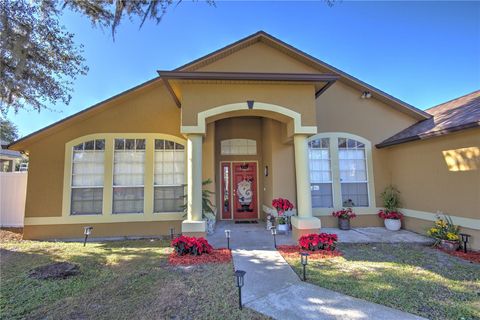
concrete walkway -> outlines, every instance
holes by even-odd
[[[400,319],[404,320],[423,319],[414,315],[352,297],[303,282],[299,278],[273,246],[273,239],[271,233],[265,229],[263,224],[235,224],[222,222],[218,224],[216,233],[208,237],[209,242],[215,247],[226,247],[224,229],[231,229],[231,246],[235,269],[246,270],[245,283],[242,294],[245,306],[276,319],[387,319],[391,320]],[[291,235],[277,235],[277,244],[292,244]]]

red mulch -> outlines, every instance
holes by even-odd
[[[466,253],[465,253],[462,251],[450,251],[439,248],[436,248],[439,250],[450,255],[452,255],[463,259],[468,261],[476,263],[480,263],[480,252],[476,251],[469,251]]]
[[[326,250],[311,251],[305,250],[298,246],[292,245],[282,245],[277,247],[277,249],[282,256],[286,259],[300,259],[300,252],[308,252],[309,254],[308,260],[316,260],[327,259],[337,257],[343,255],[338,249],[334,251],[324,251]]]
[[[179,256],[176,252],[172,252],[169,258],[169,264],[174,265],[194,265],[210,263],[228,263],[232,260],[231,251],[225,248],[218,249],[214,249],[212,253],[208,254],[204,254],[197,256],[193,255],[189,255]]]

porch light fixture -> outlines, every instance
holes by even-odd
[[[251,109],[249,110],[253,109],[254,103],[254,101],[252,100],[247,100],[247,103],[248,109]]]
[[[303,280],[301,281],[306,281],[306,267],[308,263],[308,259],[309,253],[305,252],[302,252],[300,253],[301,257],[301,263],[303,266]]]
[[[272,236],[273,236],[275,250],[277,247],[276,239],[277,231],[277,230],[275,226],[274,225],[271,229]]]
[[[227,241],[227,247],[229,251],[230,249],[230,243],[231,231],[229,230],[225,230],[225,234]]]
[[[87,226],[85,227],[84,228],[84,236],[85,234],[84,242],[83,246],[85,247],[86,245],[87,239],[89,235],[91,235],[93,228],[92,226]]]
[[[237,270],[235,271],[236,281],[236,286],[238,287],[239,293],[239,309],[242,310],[242,301],[241,288],[243,287],[244,283],[244,277],[246,273],[246,271],[241,270]]]
[[[463,245],[462,245],[464,253],[467,253],[467,244],[469,241],[469,237],[470,239],[471,235],[463,233],[461,233],[460,236],[461,236],[461,240],[463,243]]]
[[[265,166],[264,173],[265,177],[268,177],[269,173],[269,167],[267,166]]]
[[[371,91],[364,91],[361,96],[362,99],[370,99],[372,96],[370,92]]]
[[[175,233],[175,229],[176,228],[172,227],[170,229],[170,239],[173,240],[174,238]]]

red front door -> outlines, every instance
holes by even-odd
[[[257,166],[255,162],[248,162],[242,163],[234,162],[232,165],[232,171],[233,177],[232,181],[233,207],[234,211],[233,216],[235,220],[240,219],[258,219],[257,179]]]
[[[257,178],[257,164],[254,162],[221,162],[221,195],[222,219],[232,219],[236,220],[249,219],[258,219]]]

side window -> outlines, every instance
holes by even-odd
[[[176,212],[183,211],[182,206],[185,202],[184,196],[185,192],[184,178],[185,174],[185,149],[183,145],[168,140],[156,139],[155,144],[154,182],[154,212]]]
[[[92,140],[83,142],[73,147],[72,160],[71,198],[70,215],[89,215],[102,214],[103,200],[104,176],[104,158],[105,140],[101,139],[97,140]]]
[[[338,138],[338,149],[339,165],[342,200],[344,206],[348,204],[355,207],[369,206],[368,191],[368,184],[366,158],[365,145],[358,141],[352,139],[342,138]]]
[[[144,181],[145,159],[145,139],[115,139],[114,160],[113,183],[113,214],[132,213],[143,213],[144,209]]]
[[[333,207],[332,177],[330,152],[329,147],[330,138],[321,138],[310,141],[308,145],[309,149],[309,154],[310,176],[311,184],[312,206],[315,208]]]

